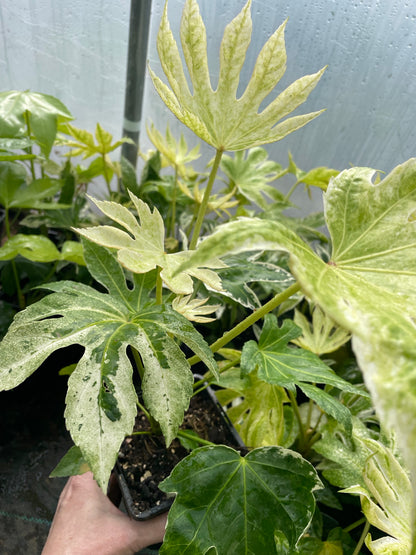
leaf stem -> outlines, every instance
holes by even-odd
[[[200,443],[202,445],[215,446],[216,444],[200,437],[187,432],[188,431],[179,429],[177,433],[177,437],[186,439]]]
[[[194,250],[199,237],[202,226],[205,216],[208,204],[209,199],[215,179],[220,163],[224,150],[222,149],[217,149],[214,161],[209,177],[206,189],[205,189],[203,198],[199,209],[197,218],[193,232],[192,238],[189,246],[189,250]]]
[[[30,121],[29,112],[27,109],[24,114],[25,122],[26,122],[27,134],[30,141],[31,138],[31,128]],[[35,181],[36,177],[34,162],[32,156],[29,160],[31,171],[33,181],[34,179]],[[27,149],[29,154],[32,155],[33,153],[32,147],[30,144]]]
[[[142,431],[132,432],[128,437],[132,436],[145,435],[151,435],[154,433],[150,430],[146,430],[148,431]]]
[[[282,292],[275,295],[273,298],[260,308],[255,311],[213,343],[210,346],[211,351],[214,353],[238,336],[252,325],[300,290],[300,285],[296,282]],[[192,365],[201,360],[197,355],[195,355],[188,360],[188,364]]]
[[[346,533],[348,533],[358,527],[365,523],[367,521],[366,517],[364,517],[360,519],[349,525],[342,530]]]
[[[369,531],[370,527],[370,524],[367,519],[359,540],[356,546],[352,555],[359,555],[362,546]]]
[[[106,158],[106,154],[105,152],[101,152],[102,161],[103,165],[103,173],[107,188],[109,196],[110,198],[112,193],[111,186],[111,181],[108,175],[108,170]]]
[[[170,236],[175,238],[176,211],[177,190],[178,186],[178,167],[176,163],[175,165],[174,186],[172,199],[171,210]]]
[[[290,198],[298,186],[301,182],[302,181],[297,180],[294,184],[290,189],[284,198],[284,201],[288,202],[290,199]]]
[[[141,404],[139,400],[137,400],[136,403],[139,408],[145,415],[149,420],[151,418],[150,414],[142,403]]]

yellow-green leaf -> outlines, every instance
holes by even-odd
[[[319,81],[324,69],[296,80],[263,110],[259,112],[261,103],[281,79],[286,69],[286,54],[284,40],[284,31],[286,23],[282,24],[263,46],[246,89],[240,98],[236,98],[241,70],[251,38],[251,0],[247,2],[240,13],[226,27],[220,49],[220,71],[217,89],[213,91],[208,67],[206,30],[196,0],[186,0],[181,20],[180,35],[183,52],[192,86],[191,90],[185,75],[178,47],[168,22],[166,2],[158,34],[157,44],[160,61],[170,86],[166,85],[151,69],[150,74],[157,92],[176,117],[191,129],[200,137],[218,150],[240,150],[279,140],[314,119],[320,112],[291,117],[279,122],[304,102]]]

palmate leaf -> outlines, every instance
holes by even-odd
[[[165,232],[163,220],[156,207],[152,212],[147,204],[130,192],[130,196],[139,216],[140,225],[130,210],[116,202],[92,200],[103,213],[125,229],[125,232],[115,227],[105,225],[88,228],[75,229],[79,234],[94,242],[109,248],[117,249],[117,259],[122,266],[135,273],[145,273],[158,267],[162,270],[160,275],[167,287],[177,294],[193,294],[193,284],[192,277],[199,279],[214,290],[222,291],[221,282],[216,273],[209,268],[224,267],[223,262],[213,260],[206,263],[204,268],[193,267],[184,272],[174,275],[178,267],[191,256],[191,251],[183,251],[166,255],[164,243]]]
[[[68,123],[61,129],[73,137],[73,140],[63,139],[61,136],[60,143],[73,149],[66,155],[71,156],[80,156],[84,159],[94,155],[106,155],[125,143],[134,144],[134,142],[130,139],[125,137],[113,143],[113,136],[108,131],[104,130],[99,123],[96,124],[95,135],[95,139],[91,133],[86,130],[80,129]]]
[[[200,357],[216,374],[216,366],[210,350],[200,335],[186,319],[166,306],[149,304],[149,289],[144,290],[147,276],[135,280],[135,288],[131,290],[127,287],[122,269],[114,258],[105,248],[85,243],[85,256],[90,272],[110,293],[101,293],[83,284],[63,281],[46,286],[54,292],[18,314],[0,345],[0,389],[6,390],[17,386],[36,370],[48,355],[60,348],[74,344],[84,345],[85,352],[69,379],[65,414],[67,425],[74,442],[80,449],[101,487],[105,488],[122,440],[132,431],[136,410],[136,395],[132,382],[132,368],[126,350],[129,345],[137,349],[141,356],[144,367],[143,396],[149,411],[159,422],[168,444],[174,438],[192,393],[193,376],[185,357],[174,338],[181,340]]]
[[[363,470],[363,476],[364,486],[354,485],[340,492],[360,495],[363,512],[370,524],[378,528],[390,536],[385,537],[372,541],[370,534],[366,538],[366,545],[373,554],[394,553],[398,555],[406,555],[410,552],[411,542],[411,485],[407,473],[391,450],[379,442],[371,439],[361,439],[370,453]]]
[[[227,406],[226,412],[244,443],[249,448],[271,445],[285,446],[283,443],[285,422],[284,417],[284,403],[289,402],[286,392],[282,387],[270,384],[259,379],[254,372],[240,379],[240,370],[233,369],[227,372],[221,372],[219,383],[228,389],[216,391],[216,395],[219,401],[223,406]],[[234,376],[234,383],[229,379],[229,375]],[[238,403],[231,402],[238,399]]]
[[[292,549],[309,524],[315,508],[313,491],[320,488],[321,484],[313,467],[297,453],[278,447],[266,447],[253,450],[243,458],[233,449],[223,446],[199,448],[177,465],[170,476],[161,485],[162,491],[178,493],[173,505],[170,510],[167,529],[161,553],[178,554],[196,554],[207,553],[210,548],[215,546],[217,555],[266,554],[280,553],[276,550],[274,536],[279,532]]]
[[[223,290],[220,294],[232,299],[243,306],[254,310],[260,307],[261,303],[253,287],[248,284],[260,282],[272,284],[273,289],[276,293],[285,289],[294,283],[293,277],[288,271],[274,264],[256,260],[254,256],[249,257],[241,255],[237,256],[228,257],[224,260],[227,266],[225,269],[217,269],[216,272],[221,280]]]
[[[366,394],[338,376],[315,354],[300,348],[289,347],[288,342],[299,336],[301,332],[300,328],[291,320],[285,320],[279,329],[275,315],[269,314],[265,316],[263,329],[258,343],[253,340],[246,342],[242,350],[241,365],[243,373],[251,372],[257,368],[258,377],[270,384],[278,385],[295,392],[297,385],[309,397],[315,401],[323,410],[344,424],[347,430],[352,430],[351,416],[347,408],[334,398],[324,391],[310,384],[327,384],[342,390]]]
[[[147,133],[150,140],[162,156],[162,167],[169,165],[173,166],[180,176],[190,178],[196,175],[193,169],[186,165],[200,157],[200,145],[198,144],[188,151],[188,146],[185,138],[182,133],[178,142],[171,133],[168,125],[164,136],[152,125],[147,128]]]
[[[157,45],[160,60],[171,89],[150,70],[154,86],[162,99],[175,116],[205,141],[220,150],[240,150],[279,140],[314,119],[320,112],[295,116],[278,123],[305,101],[320,79],[324,69],[315,74],[302,77],[292,84],[258,114],[261,103],[274,88],[284,74],[286,66],[286,55],[284,41],[285,23],[272,35],[263,47],[258,57],[250,81],[240,99],[236,98],[240,74],[251,38],[252,21],[250,12],[251,0],[247,2],[238,16],[226,27],[220,49],[220,71],[217,89],[213,92],[208,69],[206,32],[196,0],[187,0],[182,15],[180,34],[183,52],[192,85],[192,93],[188,85],[177,44],[170,29],[166,3],[158,34]]]
[[[249,203],[256,203],[261,209],[266,209],[269,203],[269,199],[275,202],[279,202],[283,209],[292,205],[285,200],[285,195],[269,184],[277,179],[280,175],[284,173],[280,164],[268,159],[268,154],[266,150],[259,147],[255,147],[246,152],[240,151],[235,153],[234,158],[224,154],[221,160],[221,168],[225,174],[230,180],[232,186],[236,186],[239,193],[246,198]]]
[[[324,197],[327,224],[331,234],[334,250],[329,264],[322,261],[294,234],[276,222],[245,220],[226,224],[202,243],[190,264],[201,264],[204,258],[257,248],[285,250],[291,254],[291,269],[305,293],[335,321],[353,334],[353,347],[380,417],[385,426],[394,429],[413,479],[416,480],[416,465],[413,449],[416,439],[416,389],[414,385],[416,350],[416,328],[414,320],[416,309],[416,229],[413,215],[416,209],[416,159],[411,159],[396,168],[377,185],[370,182],[374,171],[366,168],[354,168],[344,171],[331,181]]]
[[[318,305],[312,308],[312,323],[310,323],[304,314],[295,309],[294,321],[302,330],[302,335],[292,340],[293,343],[318,355],[321,355],[333,352],[338,349],[350,339],[350,333],[342,328],[336,325],[335,322],[324,313]]]

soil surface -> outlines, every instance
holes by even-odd
[[[173,500],[158,488],[158,484],[169,475],[178,462],[188,455],[189,451],[176,438],[167,449],[163,437],[147,435],[137,435],[126,438],[120,451],[119,464],[121,468],[132,498],[132,516],[141,520],[168,509]],[[212,399],[206,390],[191,399],[190,405],[181,428],[185,430],[191,430],[204,439],[216,444],[224,444],[237,449],[242,448],[238,437],[234,435],[218,404]],[[150,427],[147,419],[143,413],[139,413],[136,419],[135,432],[149,431]]]

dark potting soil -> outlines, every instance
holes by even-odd
[[[126,438],[120,450],[119,462],[131,494],[134,508],[138,512],[144,512],[167,501],[169,497],[158,488],[158,484],[171,473],[176,465],[190,453],[176,438],[167,449],[162,436],[137,435]],[[204,391],[192,398],[181,428],[185,430],[192,430],[202,438],[216,444],[223,444],[240,450],[241,445],[225,420],[220,408],[212,399],[208,393]],[[139,413],[136,419],[134,432],[149,431],[150,427],[147,419],[143,413]]]

